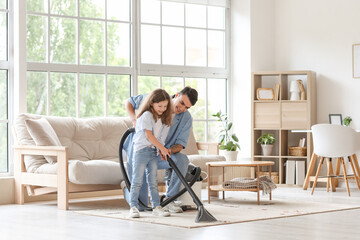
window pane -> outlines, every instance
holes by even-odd
[[[185,81],[185,86],[189,86],[197,90],[198,94],[198,100],[196,104],[189,109],[190,112],[194,120],[195,119],[206,119],[206,115],[205,111],[206,107],[206,79],[202,78],[187,78]]]
[[[165,2],[163,0],[162,5],[162,24],[169,25],[173,25],[184,26],[184,5],[183,3]]]
[[[8,101],[7,92],[8,88],[7,87],[7,71],[5,70],[0,70],[0,119],[5,120],[8,118],[7,115],[7,105]]]
[[[80,17],[99,18],[104,18],[105,14],[105,0],[79,0]]]
[[[127,116],[127,114],[125,110],[125,105],[124,105],[126,98],[127,100],[130,96],[130,76],[128,75],[108,75],[107,78],[107,83],[108,105],[108,116]]]
[[[50,0],[50,12],[53,14],[63,15],[70,16],[75,16],[77,15],[76,0]]]
[[[206,6],[201,5],[187,4],[186,5],[186,26],[195,27],[206,27]]]
[[[46,107],[47,109],[47,73],[45,72],[32,72],[28,71],[27,74],[27,112],[30,113],[45,115],[47,114]]]
[[[46,62],[47,60],[47,17],[37,16],[31,15],[27,15],[27,61],[34,62]]]
[[[0,9],[5,9],[8,7],[6,5],[7,1],[8,0],[0,0]]]
[[[130,21],[130,14],[131,10],[130,5],[130,1],[128,0],[107,0],[107,18],[109,19],[126,21]]]
[[[210,118],[214,119],[215,118],[211,116],[221,110],[224,113],[226,113],[226,79],[208,79],[208,118]]]
[[[158,0],[142,0],[141,3],[141,22],[146,23],[153,23],[160,24],[160,1]]]
[[[110,23],[110,21],[107,25],[107,32],[108,36],[107,41],[107,54],[108,60],[107,64],[111,66],[130,66],[130,24],[116,23]]]
[[[162,29],[162,56],[163,64],[176,65],[184,65],[184,28],[164,27]]]
[[[209,6],[208,9],[208,28],[223,29],[225,29],[225,9],[220,7],[215,7]]]
[[[160,27],[156,26],[141,25],[141,62],[144,63],[160,64]]]
[[[208,66],[211,67],[225,67],[225,36],[224,32],[220,31],[208,31]]]
[[[138,94],[147,94],[154,90],[155,89],[160,87],[160,77],[154,76],[139,76],[138,79]]]
[[[199,142],[205,142],[205,132],[206,126],[205,121],[193,121],[193,129],[196,141]]]
[[[51,62],[56,63],[76,63],[76,19],[60,18],[51,18],[50,25],[50,46]]]
[[[209,121],[208,124],[208,134],[207,138],[209,138],[205,141],[210,142],[219,142],[218,139],[219,139],[219,135],[221,128],[221,122],[213,121]]]
[[[181,91],[184,87],[183,82],[183,78],[179,77],[162,77],[162,88],[168,92],[170,94],[168,95],[173,95]]]
[[[50,75],[50,115],[59,116],[69,116],[76,117],[76,73],[61,73],[51,72]]]
[[[30,12],[34,12],[47,13],[48,7],[48,0],[27,0],[26,3],[27,11]]]
[[[186,65],[191,66],[206,66],[206,31],[204,30],[192,29],[187,29],[186,32]]]
[[[91,65],[104,65],[104,22],[92,21],[81,20],[80,23],[80,64]]]
[[[7,59],[7,14],[2,12],[0,12],[0,60],[2,60],[6,61]]]
[[[6,123],[0,123],[0,173],[3,173],[8,172],[8,154],[7,156],[8,143],[7,139],[8,133],[8,124]]]
[[[104,75],[96,74],[80,74],[79,84],[80,100],[80,117],[87,117],[104,116]]]

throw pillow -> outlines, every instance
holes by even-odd
[[[28,130],[30,135],[33,139],[37,146],[61,146],[61,144],[56,133],[48,121],[44,118],[41,118],[37,119],[29,119],[25,120],[25,124],[27,129]],[[58,161],[56,156],[44,156],[46,160],[50,163],[54,163]]]

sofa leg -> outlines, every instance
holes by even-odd
[[[15,186],[15,203],[18,204],[24,204],[24,192],[25,194],[24,186],[20,183],[16,183]]]
[[[64,210],[68,210],[69,208],[69,189],[68,168],[68,151],[64,152],[62,152],[58,153],[58,174],[57,178],[58,182],[57,185],[58,197],[57,195],[58,201],[58,209]]]

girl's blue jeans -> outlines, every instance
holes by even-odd
[[[149,147],[145,147],[135,152],[133,161],[132,166],[132,177],[130,193],[130,207],[137,207],[139,210],[138,200],[141,188],[143,184],[144,174],[148,185],[148,189],[150,193],[150,200],[153,208],[160,205],[159,193],[157,183],[157,177],[158,161],[157,150]]]

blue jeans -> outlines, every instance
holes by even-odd
[[[127,163],[127,172],[130,182],[132,181],[132,171],[133,149],[133,143],[132,138],[133,140],[134,133],[130,133],[124,145],[124,148],[127,153],[128,160]],[[184,177],[186,174],[189,163],[189,160],[187,156],[181,153],[176,153],[171,155],[172,159],[181,172]],[[166,190],[166,196],[171,197],[178,193],[182,184],[180,180],[174,172],[171,176],[169,185]],[[140,190],[139,198],[144,204],[148,205],[148,187],[146,182],[145,175],[144,178],[143,183]],[[167,161],[161,160],[160,156],[157,156],[158,169],[166,169],[171,168]],[[130,198],[130,193],[126,187],[124,191],[124,196],[129,205],[131,201]],[[143,210],[140,207],[139,210]]]
[[[149,187],[151,203],[153,208],[160,205],[159,193],[157,183],[157,153],[156,149],[145,147],[135,152],[134,156],[132,172],[132,177],[130,193],[130,207],[135,207],[139,208],[138,201],[140,190],[143,184],[144,177],[146,177],[146,181]]]

